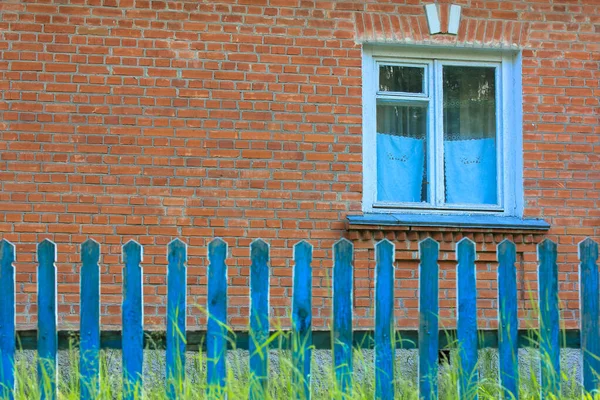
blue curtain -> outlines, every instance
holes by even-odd
[[[421,202],[421,195],[424,165],[424,140],[394,135],[377,133],[377,200],[388,202]]]
[[[483,139],[448,141],[444,141],[446,188],[446,203],[477,204],[497,204],[496,146],[494,138]]]

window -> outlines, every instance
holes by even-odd
[[[454,50],[448,51],[428,49],[366,47],[363,62],[363,104],[364,185],[363,212],[482,213],[518,216],[522,215],[522,172],[521,105],[520,62],[519,54]]]

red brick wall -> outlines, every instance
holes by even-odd
[[[441,305],[444,318],[454,315],[453,244],[465,234],[476,240],[481,255],[478,270],[482,326],[495,325],[495,244],[508,236],[518,242],[522,306],[527,306],[525,288],[535,276],[535,247],[544,236],[507,232],[405,231],[348,231],[344,216],[361,211],[362,179],[361,41],[523,48],[525,215],[544,218],[553,225],[548,237],[558,241],[562,297],[569,326],[575,326],[578,314],[576,245],[584,236],[600,237],[600,128],[598,115],[600,46],[600,5],[593,0],[544,2],[456,0],[463,8],[459,36],[428,35],[424,10],[419,0],[386,1],[224,0],[219,1],[67,0],[7,1],[0,3],[0,235],[17,245],[18,327],[23,328],[35,325],[35,243],[47,237],[58,243],[59,320],[64,329],[78,321],[79,243],[91,236],[102,244],[102,321],[105,327],[120,327],[121,244],[134,238],[144,245],[145,316],[148,328],[164,324],[166,243],[178,236],[189,244],[189,303],[206,305],[206,244],[212,237],[221,236],[230,244],[230,323],[244,328],[248,311],[249,242],[260,236],[272,244],[272,316],[285,316],[291,304],[292,244],[303,238],[314,244],[314,325],[326,329],[330,312],[331,244],[342,235],[352,238],[357,246],[355,282],[356,325],[372,326],[373,243],[385,235],[397,245],[397,308],[398,326],[416,326],[416,241],[430,234],[442,243]],[[205,321],[197,307],[190,306],[190,326],[202,327]]]

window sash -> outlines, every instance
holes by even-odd
[[[412,97],[421,98],[428,97],[431,92],[428,83],[430,79],[429,74],[432,66],[432,62],[413,63],[409,62],[387,61],[381,60],[376,63],[375,87],[376,87],[377,96],[402,97]],[[420,68],[424,69],[424,74],[423,93],[387,91],[379,91],[379,66],[390,66],[407,67]]]
[[[503,176],[504,174],[502,161],[504,143],[503,138],[502,115],[503,110],[501,94],[503,86],[501,80],[501,64],[496,62],[462,61],[434,60],[435,72],[435,90],[434,101],[436,124],[434,135],[435,135],[437,145],[435,149],[436,153],[431,155],[435,158],[436,167],[440,178],[434,182],[436,189],[436,195],[435,204],[437,207],[450,209],[472,209],[493,210],[502,211],[504,202],[503,199]],[[464,204],[452,203],[450,204],[445,202],[444,153],[443,101],[443,79],[442,72],[444,66],[464,66],[491,67],[495,68],[495,81],[496,153],[496,196],[497,204],[489,205],[485,204]]]
[[[376,184],[372,186],[372,207],[384,209],[449,210],[504,212],[504,188],[505,184],[504,151],[505,146],[503,121],[506,117],[503,113],[503,73],[502,62],[490,61],[465,61],[453,59],[413,60],[407,61],[378,58],[372,63],[374,82],[370,82],[375,88],[372,126],[374,131],[377,121],[376,105],[380,103],[393,103],[404,104],[418,102],[428,102],[427,147],[427,171],[429,202],[420,202],[410,203],[377,201]],[[497,204],[462,204],[445,202],[444,155],[443,107],[443,80],[442,71],[444,66],[463,66],[494,67],[495,71],[496,163],[496,194]],[[419,66],[425,68],[425,93],[421,94],[394,92],[379,92],[379,65]],[[376,157],[376,153],[373,149],[371,157]],[[378,133],[374,132],[373,137]]]

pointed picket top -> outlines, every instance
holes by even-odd
[[[309,267],[312,262],[313,250],[313,245],[306,241],[307,240],[303,240],[298,242],[294,245],[293,250],[294,255],[293,256],[295,264],[298,267],[305,265]]]
[[[167,247],[170,249],[187,249],[187,244],[180,239],[178,238],[176,238],[174,239],[168,243]]]
[[[497,245],[497,254],[504,254],[508,252],[516,252],[516,246],[513,242],[508,239],[505,239]]]
[[[540,242],[537,247],[538,257],[538,261],[541,261],[542,257],[546,256],[546,252],[548,252],[555,253],[557,249],[557,244],[553,241],[547,238]]]
[[[353,248],[353,244],[351,241],[346,238],[343,237],[336,241],[333,246],[334,250],[340,250],[338,251],[348,250],[352,250]]]
[[[216,264],[224,263],[226,258],[227,258],[228,246],[227,242],[220,238],[216,238],[209,242],[207,250],[208,250],[208,255],[209,263],[211,264],[215,263]]]
[[[296,243],[293,248],[293,258],[296,265],[303,262],[309,264],[313,263],[312,262],[313,245],[305,240],[303,240]]]
[[[585,262],[590,259],[593,261],[597,260],[599,255],[598,247],[598,243],[588,237],[580,242],[578,245],[578,257],[581,262]]]
[[[419,242],[418,246],[420,250],[423,249],[430,249],[439,250],[439,243],[435,240],[430,237],[427,237]]]
[[[471,256],[472,260],[465,259],[464,262],[468,262],[467,263],[476,261],[477,257],[476,248],[476,244],[470,239],[465,237],[459,241],[456,245],[456,257],[459,263],[464,260],[461,260],[462,257]]]
[[[169,273],[174,268],[181,268],[185,269],[187,262],[187,244],[178,238],[176,238],[167,244],[168,271]]]
[[[129,241],[125,243],[122,247],[123,250],[127,252],[132,250],[133,249],[142,249],[143,247],[140,243],[133,239],[130,239]]]
[[[378,246],[386,243],[390,245],[393,245],[393,241],[392,243],[389,239],[385,238],[379,241],[375,244],[376,248]]]
[[[263,266],[267,268],[267,274],[258,274],[261,275],[265,275],[264,277],[268,279],[268,269],[269,255],[270,245],[265,241],[259,238],[252,241],[250,245],[251,268],[259,268]]]
[[[0,279],[4,273],[5,268],[6,269],[11,271],[15,271],[14,270],[13,264],[15,260],[15,245],[3,238],[0,242]],[[12,275],[13,275],[13,272],[7,272]]]
[[[293,248],[294,250],[294,258],[296,258],[296,255],[299,254],[309,253],[312,254],[313,246],[312,244],[305,240],[301,240],[295,244]]]
[[[1,239],[3,240],[0,240],[0,262],[8,262],[8,260],[10,260],[9,264],[12,264],[15,260],[15,245],[9,241],[5,239]]]
[[[255,257],[257,262],[258,262],[262,265],[263,263],[267,263],[269,259],[269,254],[270,246],[267,242],[259,238],[252,241],[250,245],[251,258],[253,261],[252,265],[256,264],[254,263]]]
[[[140,260],[135,260],[141,262],[143,261],[143,246],[135,240],[131,239],[127,243],[122,246],[123,257],[123,261],[126,263],[129,257],[138,256]]]
[[[265,250],[269,248],[269,244],[264,240],[261,238],[257,238],[252,241],[250,245],[251,248],[258,248],[262,250]]]
[[[99,261],[100,249],[100,244],[92,238],[89,238],[81,244],[81,256],[82,260],[87,259],[96,261]],[[83,266],[88,265],[84,261]]]
[[[557,246],[556,242],[548,238],[546,238],[541,242],[539,243],[538,247],[546,247],[550,248],[555,247]]]
[[[342,238],[333,244],[333,254],[334,266],[339,260],[343,264],[350,264],[353,259],[353,247],[354,247],[352,242],[345,238]]]
[[[376,253],[376,255],[378,251],[384,251],[390,249],[394,249],[395,245],[391,241],[386,238],[379,241],[375,244]]]
[[[88,238],[84,242],[83,241],[81,246],[84,247],[84,246],[87,247],[96,245],[99,246],[100,244],[100,243],[96,241],[96,240],[92,238]]]
[[[171,259],[175,258],[179,260],[174,260],[174,265],[179,265],[183,268],[187,267],[186,266],[187,256],[187,244],[179,239],[180,238],[176,238],[167,244],[167,256],[169,260],[169,270],[171,267]]]
[[[223,246],[223,245],[227,246],[227,244],[222,238],[218,237],[209,242],[209,248]]]
[[[53,263],[56,262],[57,256],[57,251],[56,244],[52,241],[48,239],[44,239],[44,240],[37,244],[38,262],[41,264],[45,264],[49,262]]]
[[[51,240],[47,238],[38,243],[38,248],[47,248],[56,247],[56,244]]]
[[[472,249],[472,251],[475,251],[476,243],[467,237],[465,237],[458,242],[457,241],[456,247],[457,253],[459,250],[468,249]]]

